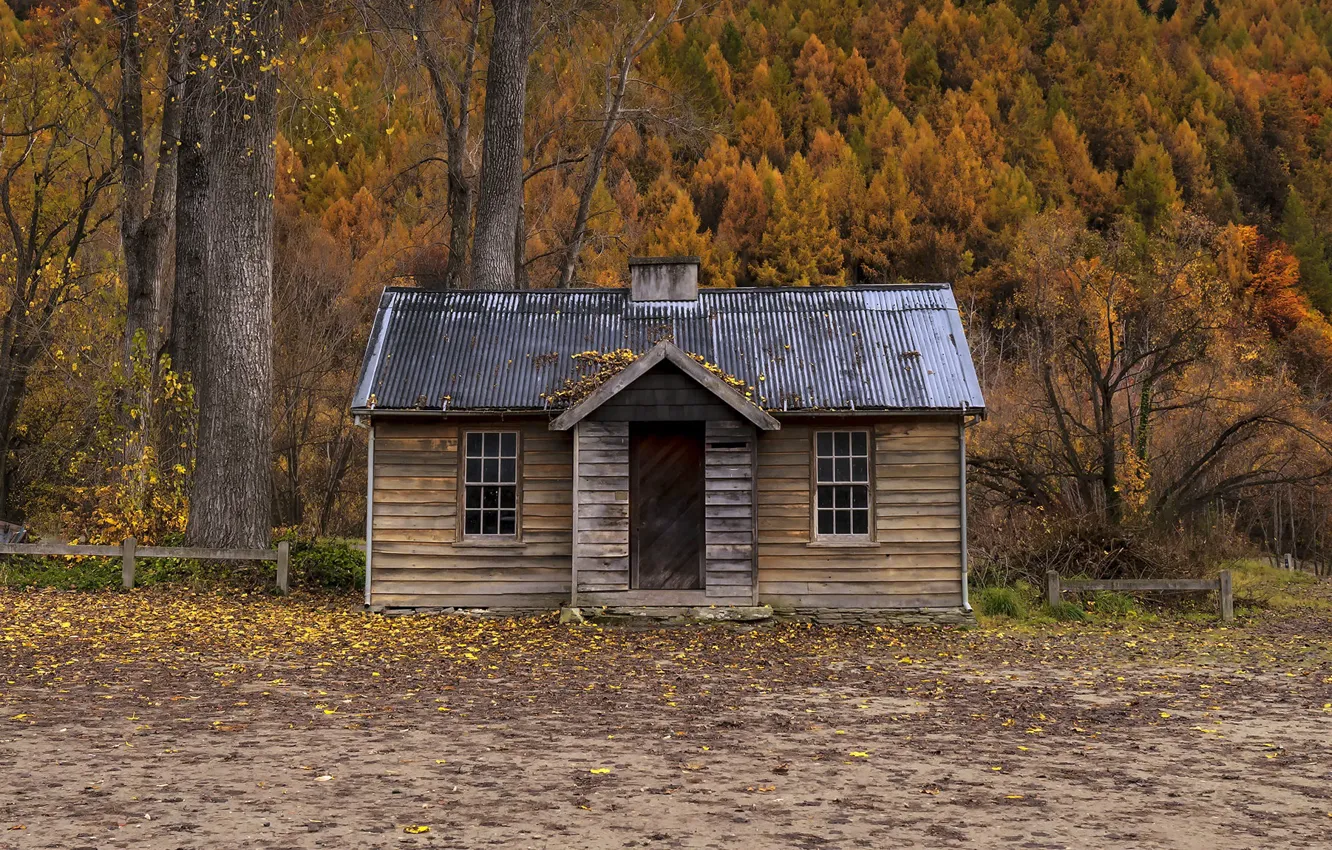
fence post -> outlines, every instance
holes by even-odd
[[[1061,594],[1061,583],[1059,574],[1053,570],[1049,570],[1046,576],[1047,604],[1052,607],[1056,606],[1060,602]]]
[[[1229,622],[1234,619],[1232,586],[1230,570],[1221,570],[1218,577],[1220,602],[1220,612],[1222,621]]]
[[[135,576],[135,561],[136,539],[132,536],[125,539],[122,544],[122,587],[127,590],[134,586]]]
[[[1288,571],[1293,571],[1295,567],[1294,559],[1292,553],[1285,553],[1282,557],[1282,568]]]
[[[286,540],[280,540],[277,546],[277,585],[280,592],[286,595],[289,591],[289,570],[290,542]]]

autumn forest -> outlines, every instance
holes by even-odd
[[[352,422],[348,404],[376,303],[384,286],[530,288],[624,286],[629,256],[697,254],[706,286],[839,286],[937,280],[954,283],[990,412],[969,434],[974,568],[985,580],[1040,576],[1047,568],[1136,574],[1188,570],[1239,552],[1332,558],[1332,3],[1291,0],[927,0],[738,0],[629,3],[616,0],[302,0],[12,0],[0,10],[0,506],[6,519],[59,539],[266,543],[270,528],[310,536],[360,536],[365,518],[365,431]],[[259,486],[236,499],[236,480]]]

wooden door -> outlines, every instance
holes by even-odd
[[[703,431],[701,423],[634,424],[630,428],[630,520],[631,586],[637,589],[699,589],[703,588],[704,542],[704,494]]]

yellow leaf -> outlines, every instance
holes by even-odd
[[[410,834],[421,834],[430,832],[430,827],[426,825],[409,825],[404,828],[403,832]]]
[[[851,757],[862,758],[868,758],[869,754],[867,752],[854,751],[850,752]]]
[[[596,775],[603,775],[611,773],[612,769],[608,767],[603,767],[601,768],[596,768],[590,769],[590,773]]]

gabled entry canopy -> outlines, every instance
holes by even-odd
[[[781,427],[779,422],[702,365],[672,342],[662,341],[599,387],[586,398],[564,412],[551,423],[550,429],[559,431],[568,430],[588,416],[659,364],[669,362],[743,418],[761,430],[776,431]]]

